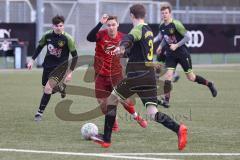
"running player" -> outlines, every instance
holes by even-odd
[[[120,63],[120,57],[115,55],[113,52],[118,45],[124,34],[118,31],[119,24],[116,16],[111,16],[104,14],[101,19],[99,23],[90,31],[86,39],[91,42],[96,42],[95,55],[94,59],[95,79],[95,91],[96,97],[101,107],[104,114],[106,113],[106,99],[111,93],[113,89],[113,86],[115,86],[123,79],[122,70],[122,66]],[[128,98],[124,103],[121,103],[124,107],[144,129],[147,127],[147,121],[143,120],[142,117],[137,114],[135,110],[134,105]],[[118,123],[116,118],[114,125],[113,131],[119,131]],[[104,23],[106,25],[106,29],[100,30]],[[101,92],[106,91],[108,92]]]
[[[207,86],[211,92],[212,96],[215,97],[217,96],[217,91],[213,83],[198,75],[195,75],[192,69],[192,65],[191,58],[189,51],[185,43],[189,41],[191,39],[190,38],[187,31],[181,22],[172,18],[171,10],[171,6],[167,4],[168,5],[163,5],[161,8],[161,13],[163,21],[160,25],[160,32],[161,36],[163,39],[160,44],[158,48],[158,52],[161,52],[162,48],[166,46],[166,63],[167,71],[165,75],[164,76],[166,80],[165,79],[165,84],[167,85],[171,85],[171,83],[175,69],[176,69],[177,63],[181,65],[187,77],[190,81],[199,83],[199,84]],[[170,96],[170,92],[167,94],[165,94],[165,99],[166,103],[169,103]]]
[[[75,43],[72,37],[68,33],[64,32],[64,17],[58,15],[52,18],[52,30],[47,31],[42,37],[39,42],[38,46],[32,58],[27,65],[28,69],[31,69],[35,60],[40,53],[44,46],[47,45],[47,52],[43,64],[42,84],[44,88],[44,92],[42,96],[38,110],[34,117],[35,121],[41,121],[44,111],[50,99],[52,94],[54,93],[53,89],[58,88],[57,90],[61,91],[62,98],[66,97],[65,96],[64,88],[63,86],[59,87],[58,85],[61,80],[66,76],[65,82],[70,81],[72,76],[72,72],[74,69],[77,62],[77,53]],[[74,57],[70,67],[69,70],[67,62],[69,57],[69,52],[71,53],[72,57]]]

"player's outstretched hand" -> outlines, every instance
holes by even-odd
[[[27,65],[27,67],[30,71],[31,70],[33,65],[34,61],[32,58],[31,61],[30,59]]]
[[[125,48],[123,46],[119,46],[118,48],[117,46],[113,52],[115,55],[119,56],[123,56],[125,52]]]
[[[100,22],[103,24],[105,24],[107,21],[109,17],[107,14],[103,14],[103,16],[101,18]]]

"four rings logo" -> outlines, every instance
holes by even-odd
[[[188,31],[189,37],[190,35],[190,40],[186,43],[187,47],[197,47],[199,48],[203,45],[204,41],[204,36],[202,32],[202,31],[197,30],[197,31],[192,30],[194,31]]]

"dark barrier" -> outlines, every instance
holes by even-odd
[[[193,53],[239,53],[240,51],[240,27],[239,25],[235,25],[213,24],[200,25],[196,24],[188,24],[184,26],[186,27],[186,28],[189,32],[191,36],[191,38],[187,45],[190,49],[192,54]],[[125,33],[128,33],[132,27],[132,25],[130,24],[121,24],[119,30]],[[157,34],[159,30],[159,24],[150,24],[151,29],[152,28],[154,35],[158,35]]]
[[[11,45],[9,45],[13,47],[16,45],[23,45],[27,47],[27,53],[29,56],[33,54],[35,48],[36,34],[36,30],[35,23],[0,23],[0,41],[4,41],[2,40],[6,39],[11,42]],[[11,48],[11,50],[14,50],[14,48]]]

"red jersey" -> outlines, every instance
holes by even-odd
[[[96,37],[98,39],[96,43],[95,53],[94,64],[94,68],[96,73],[105,76],[110,76],[120,74],[122,74],[122,66],[120,63],[120,57],[116,56],[113,52],[114,50],[119,44],[123,36],[123,33],[119,32],[117,34],[115,38],[111,38],[108,34],[107,30],[106,29],[98,32]]]

